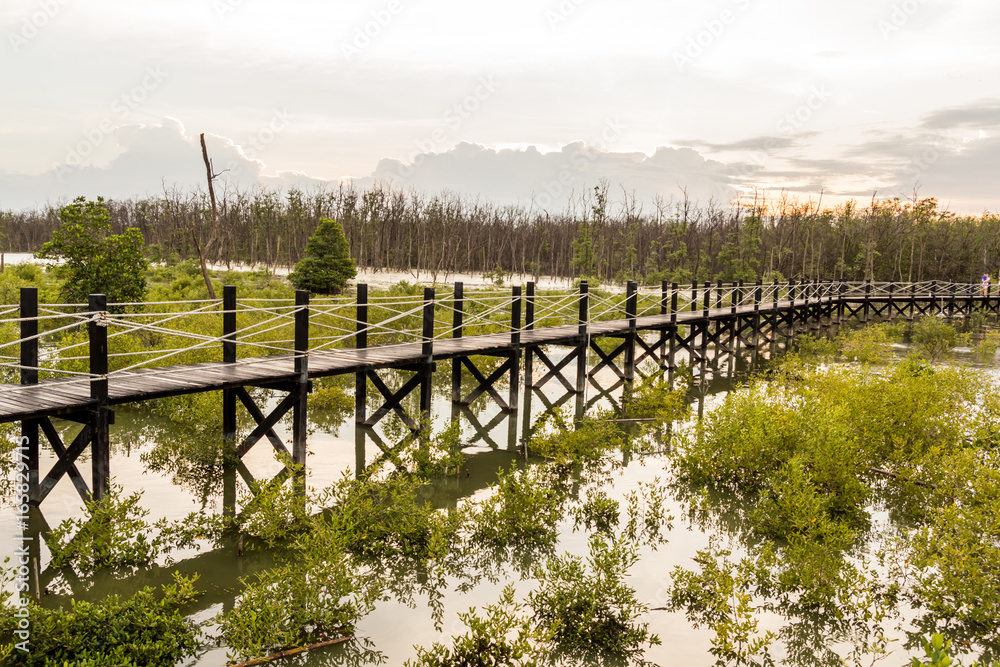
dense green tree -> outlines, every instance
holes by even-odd
[[[62,290],[62,297],[70,302],[84,302],[89,294],[104,293],[110,302],[134,302],[143,300],[146,289],[145,271],[149,268],[144,254],[145,241],[139,229],[130,227],[120,234],[113,234],[110,214],[103,198],[91,201],[79,196],[73,203],[63,207],[59,211],[60,227],[53,232],[51,240],[42,245],[36,255],[40,258],[60,260],[66,280]]]
[[[335,220],[323,218],[315,232],[309,240],[305,250],[305,256],[295,267],[293,272],[289,275],[289,279],[298,289],[307,289],[313,292],[326,294],[340,292],[346,285],[348,280],[356,276],[357,272],[341,225]]]

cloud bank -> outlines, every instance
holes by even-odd
[[[378,165],[371,179],[426,191],[434,191],[445,188],[464,195],[482,196],[498,203],[529,205],[550,212],[564,211],[568,205],[579,202],[582,195],[605,179],[614,188],[619,187],[618,200],[626,194],[642,203],[649,203],[657,197],[678,199],[686,193],[692,198],[702,201],[711,199],[727,201],[736,195],[730,168],[720,162],[706,159],[691,148],[660,147],[650,156],[640,152],[611,152],[590,147],[581,142],[573,142],[556,151],[542,152],[535,147],[495,150],[477,144],[463,143],[446,152],[418,154],[410,163],[385,158]]]
[[[167,189],[178,188],[184,191],[205,188],[207,177],[198,136],[188,136],[179,120],[167,118],[160,124],[122,126],[101,137],[100,142],[112,141],[118,154],[106,165],[77,166],[68,160],[39,175],[0,173],[0,209],[19,210],[68,201],[77,196],[115,198],[155,196]],[[264,163],[254,157],[254,146],[242,147],[224,137],[206,135],[206,144],[216,173],[222,173],[223,182],[240,188],[267,187],[274,188],[305,187],[326,182],[297,172],[280,172],[268,174]],[[82,142],[66,154],[71,157],[86,142]]]
[[[464,141],[447,150],[420,152],[407,159],[383,158],[370,174],[348,180],[363,188],[378,182],[429,193],[448,191],[505,205],[514,204],[554,213],[581,204],[596,185],[609,182],[613,201],[632,197],[646,208],[657,198],[725,202],[755,188],[813,196],[823,190],[825,203],[834,204],[847,198],[891,197],[936,197],[945,206],[960,213],[996,211],[1000,206],[996,185],[1000,176],[1000,99],[986,97],[963,106],[943,107],[916,118],[911,128],[871,127],[862,141],[839,146],[837,151],[819,151],[813,143],[824,138],[808,132],[791,138],[760,135],[730,142],[687,139],[651,152],[617,152],[576,140],[556,150],[541,150],[534,146],[498,149]],[[197,135],[189,135],[180,121],[166,118],[157,123],[124,125],[92,138],[111,157],[102,164],[74,164],[70,158],[38,175],[0,173],[0,209],[18,210],[67,201],[77,196],[116,198],[155,196],[169,189],[193,190],[205,188],[205,170]],[[314,177],[300,171],[273,171],[257,156],[283,128],[280,113],[257,133],[239,144],[224,136],[205,135],[220,187],[286,189],[337,186],[339,181]],[[87,152],[86,140],[71,148],[67,155]]]

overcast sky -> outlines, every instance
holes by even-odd
[[[665,0],[372,0],[1,0],[0,22],[0,209],[30,207],[79,195],[116,197],[156,194],[166,187],[197,188],[205,179],[197,136],[204,131],[215,165],[232,183],[285,188],[351,179],[363,185],[378,179],[431,192],[448,190],[553,210],[606,178],[616,193],[628,192],[649,204],[655,195],[724,201],[757,189],[833,204],[850,197],[936,197],[959,213],[1000,210],[1000,4],[993,0],[719,0],[676,2]]]

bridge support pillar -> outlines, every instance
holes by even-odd
[[[581,281],[579,289],[579,301],[578,334],[579,340],[576,351],[577,370],[575,392],[583,395],[586,386],[588,353],[590,345],[589,326],[589,297],[587,281]]]
[[[512,286],[511,305],[511,350],[508,362],[509,366],[509,381],[508,404],[512,413],[517,411],[519,402],[521,343],[521,325],[522,301],[521,286]],[[514,422],[510,422],[511,433],[515,431]]]
[[[110,449],[108,385],[108,375],[107,314],[107,297],[103,294],[91,294],[88,299],[88,307],[92,320],[88,323],[90,367],[90,397],[96,404],[93,411],[91,451],[92,455],[92,496],[96,501],[104,498],[109,490],[110,482]]]
[[[22,385],[37,385],[39,364],[38,343],[38,288],[22,287],[20,291],[20,355],[21,375],[20,380]],[[27,460],[29,479],[29,497],[34,497],[38,495],[39,475],[39,420],[22,420],[21,445],[27,448]]]
[[[535,306],[535,282],[528,282],[526,285],[525,300],[524,327],[525,331],[534,331]],[[526,346],[523,351],[524,363],[524,384],[527,394],[530,394],[533,378],[533,348],[530,346]]]
[[[298,466],[303,466],[295,474],[295,486],[298,494],[304,496],[305,492],[305,468],[307,461],[308,404],[309,384],[308,374],[309,328],[309,290],[297,290],[295,297],[294,332],[294,358],[293,367],[295,378],[291,387],[294,400],[292,411],[292,462]]]
[[[367,348],[368,318],[368,284],[357,284],[355,321],[356,320],[355,348],[359,350]],[[367,389],[367,372],[360,371],[355,374],[355,412],[356,424],[361,425],[365,423],[366,419]]]
[[[865,293],[863,307],[863,323],[867,324],[870,318],[871,296],[871,279],[867,279],[865,282]]]
[[[634,382],[635,372],[637,325],[637,283],[628,280],[626,290],[626,317],[628,321],[628,330],[625,340],[624,380],[628,383]]]
[[[237,429],[236,406],[237,399],[235,389],[222,389],[223,405],[223,504],[225,516],[235,516],[236,498],[236,443]],[[236,364],[237,301],[236,286],[223,285],[223,363]]]

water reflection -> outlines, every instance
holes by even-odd
[[[259,448],[242,461],[230,458],[220,438],[206,437],[218,429],[194,430],[154,414],[147,406],[121,407],[112,435],[115,444],[113,470],[128,492],[147,486],[145,501],[153,511],[152,518],[175,517],[188,502],[207,512],[237,513],[245,489],[280,483],[288,476],[288,468],[273,461],[268,447]],[[601,408],[619,415],[633,385],[611,373],[589,376],[583,393],[564,391],[557,382],[541,388],[522,388],[518,412],[504,412],[484,398],[469,406],[453,404],[446,373],[437,373],[432,418],[435,431],[453,421],[459,422],[467,455],[460,474],[428,487],[427,498],[437,507],[455,507],[485,491],[496,482],[498,469],[524,464],[524,444],[539,430],[542,416],[566,408],[578,419]],[[190,615],[211,615],[231,609],[242,587],[241,579],[275,566],[276,554],[270,551],[249,551],[238,557],[236,536],[222,538],[206,552],[178,552],[176,562],[165,560],[132,573],[101,572],[85,577],[70,568],[42,570],[37,586],[44,606],[67,604],[71,598],[96,602],[111,594],[128,596],[145,586],[158,587],[172,582],[172,573],[199,574],[203,595],[185,611]],[[484,595],[475,591],[514,577],[530,578],[532,567],[558,551],[555,541],[465,550],[432,569],[403,559],[373,565],[393,600],[413,607],[427,607],[438,624],[456,604],[455,595]],[[324,460],[335,455],[360,478],[379,470],[406,469],[401,454],[415,441],[409,432],[401,433],[385,423],[369,429],[347,422],[354,405],[332,409],[311,409],[308,472],[312,483],[323,487],[332,474]],[[703,412],[706,398],[728,390],[748,372],[758,354],[744,350],[744,354],[726,353],[699,372],[689,399]],[[373,643],[362,639],[290,660],[290,664],[329,665],[381,664],[390,658]],[[606,483],[631,462],[627,458],[604,467],[592,467],[549,482],[574,503],[589,484]],[[51,531],[44,514],[35,508],[27,535],[37,538],[33,558],[44,564],[47,550],[38,544]],[[278,398],[261,391],[257,396],[262,408],[271,409]],[[292,424],[286,419],[274,429],[285,440]],[[587,656],[591,664],[616,664],[607,656]],[[653,376],[659,369],[655,361],[643,365],[643,372]],[[559,665],[582,656],[565,654],[556,658]],[[401,646],[430,638],[406,636]],[[238,439],[250,431],[249,425],[241,424]],[[689,363],[685,354],[676,354],[677,364]],[[392,655],[399,656],[400,644],[393,644]],[[551,351],[552,358],[558,362],[558,351]],[[405,404],[410,415],[416,406]]]

